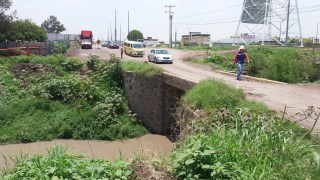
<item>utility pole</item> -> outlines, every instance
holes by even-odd
[[[315,44],[318,44],[318,39],[319,25],[320,23],[317,23],[317,28],[315,42],[316,40]]]
[[[122,39],[121,34],[121,22],[120,25],[120,40],[119,40],[121,44],[121,39],[122,41],[121,37]]]
[[[115,12],[115,41],[117,41],[117,26],[116,23],[117,25],[116,16],[117,18],[116,10],[114,10]]]
[[[172,8],[176,7],[173,5],[168,5],[170,6],[165,6],[165,8],[170,8],[168,9],[170,10],[165,12],[169,14],[169,47],[172,48],[172,23],[174,11],[173,13]]]
[[[286,35],[286,39],[285,46],[288,46],[289,40],[289,30],[290,16],[290,0],[288,0],[288,4],[287,15],[287,20]]]
[[[111,21],[110,24],[110,30],[111,42],[113,39],[112,34],[112,30]]]
[[[175,49],[177,46],[177,28],[175,28]]]

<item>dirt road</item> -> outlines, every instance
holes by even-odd
[[[170,53],[174,56],[175,60],[173,64],[156,64],[160,66],[170,73],[175,74],[193,81],[198,82],[207,79],[212,78],[224,81],[225,82],[236,87],[241,88],[246,92],[248,99],[249,99],[264,103],[272,109],[280,113],[284,110],[285,106],[287,107],[286,112],[288,117],[295,121],[299,121],[299,124],[309,129],[311,129],[314,124],[314,116],[310,117],[305,120],[305,116],[304,111],[308,109],[310,106],[319,107],[320,109],[320,85],[303,85],[281,84],[272,83],[257,81],[246,79],[242,81],[237,81],[235,76],[226,75],[209,70],[211,69],[198,68],[182,60],[185,59],[194,59],[205,56],[205,52],[181,50],[175,50],[169,49]],[[116,54],[119,58],[120,54],[120,50],[112,50],[105,48],[97,49],[95,48],[91,50],[79,50],[76,56],[80,58],[84,58],[89,54],[95,54],[104,59],[108,59],[111,54]],[[143,61],[147,61],[147,54],[143,58],[139,57],[132,57],[124,56],[124,60]],[[320,122],[318,122],[315,127],[315,131],[320,133]],[[229,53],[235,51],[223,51],[219,53]],[[150,51],[149,47],[146,52],[146,53]]]

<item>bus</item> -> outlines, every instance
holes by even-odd
[[[124,51],[126,55],[137,56],[141,56],[142,58],[145,54],[145,49],[142,43],[133,41],[126,41],[123,43],[124,49]]]

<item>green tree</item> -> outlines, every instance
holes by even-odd
[[[41,27],[48,33],[60,33],[66,30],[66,29],[63,24],[62,25],[60,21],[58,21],[57,17],[56,17],[52,15],[50,17],[41,24]]]
[[[9,31],[11,23],[14,17],[14,14],[7,15],[5,12],[10,9],[11,5],[12,5],[12,1],[10,0],[0,0],[0,42],[6,40],[7,32]]]
[[[45,41],[47,38],[45,31],[39,26],[34,23],[30,20],[17,20],[13,22],[12,23],[12,24],[9,31],[7,36],[8,40],[13,41],[19,40],[24,41]]]
[[[143,39],[143,35],[140,31],[136,30],[131,30],[133,31],[130,31],[127,37],[128,40],[133,41],[137,41],[139,39]]]

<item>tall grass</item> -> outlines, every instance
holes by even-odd
[[[245,96],[244,92],[239,89],[234,88],[220,81],[212,80],[207,80],[201,82],[184,96],[183,99],[185,102],[195,108],[199,108],[201,109],[208,110],[219,107],[234,107],[238,105],[245,97]]]
[[[126,61],[125,61],[121,63],[122,68],[126,71],[131,71],[140,76],[145,77],[151,77],[155,75],[156,74],[164,72],[164,69],[161,68],[156,66],[140,62]]]
[[[308,131],[289,121],[281,119],[273,114],[265,105],[245,100],[243,92],[218,81],[209,80],[202,82],[183,97],[183,101],[188,105],[206,112],[207,116],[200,119],[190,120],[187,124],[187,134],[189,134],[185,140],[178,143],[178,149],[171,155],[173,172],[178,179],[317,179],[320,174],[320,144],[317,138],[310,135]]]

